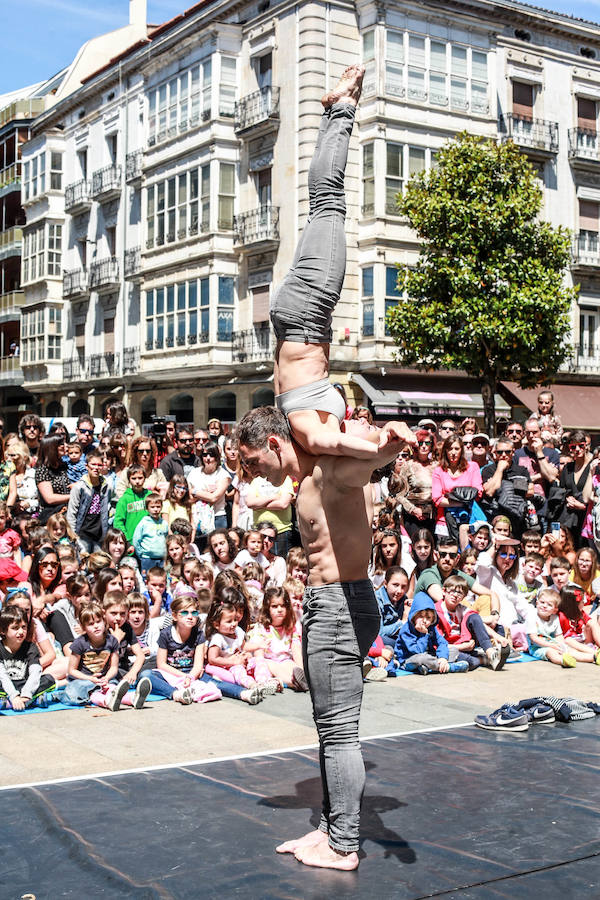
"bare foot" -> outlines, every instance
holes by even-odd
[[[319,843],[328,841],[328,834],[320,830],[316,830],[308,833],[302,837],[285,842],[275,848],[277,853],[294,853],[297,849],[309,846],[313,846]]]
[[[321,102],[325,109],[327,109],[336,103],[343,102],[357,105],[362,89],[362,83],[365,71],[365,66],[354,64],[345,69],[338,83],[334,89],[323,96]]]
[[[346,853],[342,853],[331,848],[327,842],[320,842],[311,846],[299,847],[295,852],[296,859],[306,865],[310,866],[343,870],[350,871],[358,868],[359,861],[357,852]]]

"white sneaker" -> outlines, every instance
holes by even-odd
[[[121,705],[122,700],[130,688],[130,684],[125,679],[115,686],[107,702],[107,708],[113,711],[118,711]]]
[[[138,681],[135,691],[132,706],[136,709],[142,708],[148,695],[151,691],[151,682],[149,678],[143,677]]]
[[[260,684],[259,683],[258,688],[260,692],[263,697],[273,695],[282,691],[282,686],[280,681],[276,678],[272,678]]]
[[[499,647],[495,646],[491,648],[491,653],[486,651],[487,664],[493,671],[497,670],[500,665],[501,661],[501,652]]]

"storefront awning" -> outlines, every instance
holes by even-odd
[[[443,417],[482,417],[484,414],[482,398],[479,394],[463,392],[446,392],[432,389],[404,390],[402,386],[403,377],[379,375],[367,376],[352,373],[350,379],[362,389],[371,402],[376,417],[394,416]],[[510,415],[511,409],[501,396],[496,393],[496,415]]]
[[[550,387],[555,399],[555,413],[560,416],[564,428],[569,429],[577,428],[596,431],[600,430],[600,386],[580,384],[554,384]],[[503,387],[515,397],[517,402],[532,412],[537,411],[537,397],[544,388],[524,389],[517,384],[512,382],[503,382]]]

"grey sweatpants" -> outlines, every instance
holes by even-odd
[[[344,177],[350,136],[352,131],[356,108],[352,103],[337,103],[324,112],[308,176],[310,205],[308,218],[298,244],[291,268],[273,295],[270,314],[277,340],[305,343],[331,343],[333,310],[340,296],[345,273],[346,262]]]

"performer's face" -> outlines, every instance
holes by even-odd
[[[252,449],[244,445],[240,445],[239,450],[240,460],[243,467],[252,478],[260,476],[267,478],[271,484],[278,486],[282,484],[286,476],[282,466],[280,446],[271,442],[265,449]]]

